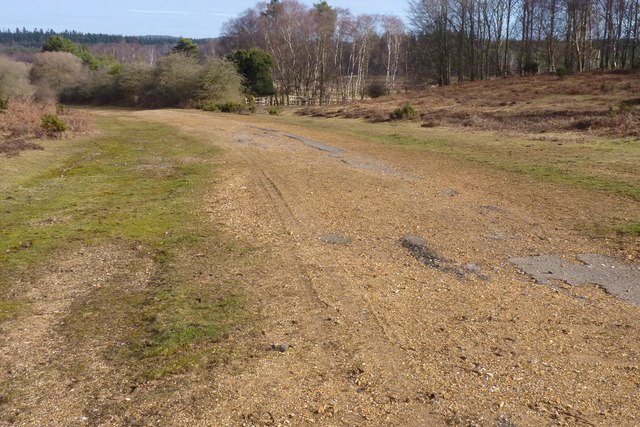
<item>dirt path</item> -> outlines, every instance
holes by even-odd
[[[512,257],[548,254],[570,257],[586,252],[631,259],[638,258],[638,247],[632,243],[595,240],[584,236],[572,227],[576,217],[618,215],[638,207],[624,199],[583,192],[478,170],[441,158],[360,142],[291,126],[243,122],[235,117],[194,113],[152,112],[139,114],[144,118],[179,123],[187,130],[207,136],[211,128],[226,130],[222,141],[229,174],[211,203],[217,217],[235,236],[258,247],[256,256],[264,260],[262,271],[246,271],[253,284],[251,291],[262,304],[265,317],[263,341],[255,344],[262,352],[272,344],[288,343],[287,352],[272,351],[246,372],[224,378],[214,388],[221,397],[217,405],[202,404],[199,420],[214,419],[234,424],[299,424],[313,421],[325,424],[434,425],[448,423],[494,425],[587,424],[635,424],[640,413],[636,403],[640,397],[640,309],[602,292],[595,286],[575,288],[558,283],[556,288],[538,285],[509,262]],[[406,233],[426,238],[430,248],[452,264],[478,273],[463,277],[423,266],[400,243]],[[331,233],[348,238],[352,243],[331,245],[319,238]],[[304,142],[317,142],[340,150],[330,150]]]
[[[16,398],[11,408],[1,407],[0,425],[17,423],[21,425],[81,425],[87,418],[87,409],[100,405],[104,400],[111,400],[121,378],[116,369],[104,360],[103,354],[107,348],[115,344],[111,341],[99,341],[86,336],[81,345],[70,347],[62,328],[73,307],[101,288],[120,283],[127,284],[119,290],[124,293],[135,292],[146,285],[155,268],[150,259],[125,248],[110,246],[81,248],[68,254],[65,259],[59,259],[44,267],[44,272],[27,283],[21,283],[16,289],[29,289],[23,297],[23,302],[29,304],[29,313],[15,320],[3,323],[0,329],[0,367],[0,384],[9,385]],[[115,392],[124,400],[123,392]],[[118,325],[108,325],[115,330]]]
[[[165,403],[155,407],[153,422],[164,425],[479,425],[636,425],[640,420],[640,308],[607,294],[596,286],[541,285],[518,271],[511,258],[553,254],[570,259],[579,254],[598,254],[636,262],[640,253],[636,240],[595,240],[574,229],[575,219],[622,217],[639,206],[623,198],[574,190],[460,164],[442,157],[354,140],[316,130],[270,122],[263,118],[176,111],[133,112],[132,117],[175,124],[222,147],[222,177],[209,197],[210,215],[231,236],[252,247],[252,263],[228,274],[240,276],[261,317],[261,332],[231,338],[252,355],[237,366],[204,376],[179,376],[164,389]],[[401,243],[405,235],[419,235],[447,268],[430,268],[415,258]],[[150,399],[142,388],[131,395],[128,413],[142,414]]]

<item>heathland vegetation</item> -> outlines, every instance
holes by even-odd
[[[227,22],[218,38],[195,40],[202,57],[224,57],[236,51],[260,48],[273,58],[274,89],[280,103],[285,103],[290,96],[301,97],[305,103],[322,104],[379,95],[437,84],[441,85],[515,75],[550,73],[559,75],[600,70],[630,70],[640,66],[640,0],[601,1],[587,0],[409,0],[409,19],[404,22],[397,17],[364,14],[355,16],[347,9],[337,8],[323,0],[308,7],[297,0],[273,0],[260,3]],[[143,62],[153,67],[179,40],[165,37],[127,37],[65,32],[62,36],[97,55],[108,55],[121,63]],[[30,61],[28,48],[41,47],[53,35],[52,31],[17,29],[0,33],[0,49]]]
[[[638,88],[633,77],[618,84],[608,81],[616,78],[596,78],[578,88],[581,77],[566,80],[567,74],[602,73],[633,73],[640,63],[640,28],[638,20],[638,0],[599,3],[587,0],[578,4],[570,0],[538,0],[410,1],[408,25],[395,16],[353,15],[349,10],[333,7],[324,0],[308,7],[297,0],[273,0],[259,3],[226,23],[219,39],[196,40],[160,37],[118,37],[67,32],[61,35],[41,30],[2,31],[0,40],[0,106],[5,112],[2,131],[6,140],[29,134],[59,134],[77,129],[73,124],[48,120],[45,126],[43,117],[70,112],[55,104],[93,104],[149,108],[178,107],[230,112],[255,111],[257,97],[265,97],[257,103],[271,106],[270,114],[278,114],[277,105],[321,106],[388,96],[375,105],[345,107],[330,111],[305,111],[311,114],[369,118],[373,121],[393,119],[420,119],[426,128],[457,121],[483,128],[531,121],[543,123],[561,122],[562,127],[577,130],[609,129],[604,134],[629,136],[637,134]],[[443,101],[465,97],[478,90],[474,85],[448,90],[452,82],[493,80],[488,86],[507,90],[515,84],[518,99],[539,98],[542,89],[501,79],[506,76],[529,76],[544,75],[545,93],[572,91],[598,96],[598,101],[555,113],[544,106],[554,104],[554,99],[538,99],[540,108],[530,102],[518,108],[517,115],[528,120],[509,120],[515,100],[496,100],[498,110],[459,111],[458,107],[442,109]],[[11,117],[21,117],[30,104],[38,112],[31,115],[38,131],[13,128]],[[423,91],[436,84],[445,87],[438,92]],[[32,50],[35,41],[43,41],[37,50]]]

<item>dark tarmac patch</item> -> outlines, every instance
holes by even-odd
[[[484,211],[499,213],[503,213],[504,211],[503,209],[496,206],[490,205],[484,205],[480,206],[480,209]]]
[[[596,254],[586,254],[575,257],[583,264],[578,264],[556,256],[538,256],[510,259],[520,270],[533,278],[540,284],[551,285],[551,280],[559,280],[573,286],[582,286],[590,284],[597,284],[607,292],[635,305],[640,305],[640,265],[623,262],[614,258]]]
[[[301,142],[306,145],[319,150],[336,154],[341,154],[344,150],[340,148],[332,146],[316,141],[300,136],[292,134],[284,133],[283,135],[287,137]]]
[[[404,235],[401,240],[402,246],[408,249],[411,254],[419,261],[426,266],[444,272],[454,274],[460,279],[472,274],[483,280],[490,280],[487,276],[481,273],[480,268],[474,264],[467,264],[462,266],[455,262],[451,261],[439,256],[436,252],[429,248],[426,240],[418,236],[412,235]]]
[[[346,150],[298,135],[279,131],[274,129],[266,128],[250,125],[247,127],[259,130],[267,134],[277,134],[300,142],[309,147],[328,153],[330,157],[335,158],[343,163],[360,170],[371,171],[391,176],[398,177],[409,180],[415,180],[415,177],[403,173],[390,166],[371,158],[361,157],[346,156]]]
[[[322,242],[335,245],[347,245],[352,242],[352,239],[348,237],[333,233],[329,233],[321,236],[319,238]]]

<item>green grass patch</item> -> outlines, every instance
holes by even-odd
[[[631,223],[615,226],[614,225],[613,230],[619,233],[634,236],[640,236],[640,222],[634,222],[632,223]]]
[[[49,147],[45,152],[0,161],[11,166],[2,185],[6,195],[0,202],[0,290],[6,295],[19,278],[24,283],[38,279],[58,258],[67,256],[76,248],[109,246],[123,251],[133,258],[104,285],[74,302],[65,320],[63,330],[71,347],[78,348],[96,342],[118,342],[108,357],[115,363],[131,366],[137,375],[155,377],[199,366],[204,359],[198,355],[205,346],[213,346],[231,329],[243,324],[247,318],[242,294],[238,286],[213,279],[205,272],[233,261],[220,234],[196,214],[203,210],[204,196],[216,179],[215,159],[219,150],[204,139],[187,135],[168,125],[130,120],[124,112],[122,117],[99,117],[100,136],[75,140]],[[136,263],[136,255],[153,265],[153,274],[148,285],[129,290],[131,277],[142,272],[145,262]],[[14,300],[0,301],[0,321],[15,317],[24,307]]]
[[[10,300],[0,300],[0,322],[15,317],[20,310],[22,305],[19,302]]]
[[[191,200],[187,197],[181,197],[185,189],[195,186],[207,177],[211,164],[184,164],[181,159],[187,156],[200,156],[205,159],[215,154],[215,149],[185,135],[178,135],[171,127],[164,125],[114,121],[110,119],[101,119],[100,123],[105,132],[103,136],[84,142],[88,148],[59,164],[35,173],[33,177],[8,191],[10,198],[0,201],[0,210],[3,214],[3,227],[0,242],[0,265],[11,268],[28,265],[50,252],[72,243],[96,244],[114,238],[137,241],[159,248],[169,239],[181,238],[186,229],[177,233],[172,229],[185,228],[180,225]]]
[[[220,340],[227,332],[243,315],[241,298],[231,295],[212,301],[203,301],[202,292],[195,293],[185,293],[183,288],[179,290],[163,291],[156,294],[146,308],[148,318],[153,318],[153,328],[151,336],[138,351],[139,357],[145,358],[173,354],[196,342],[209,341],[214,342]]]

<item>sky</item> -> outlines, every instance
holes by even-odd
[[[0,0],[0,29],[26,28],[30,30],[36,28],[51,29],[55,31],[74,30],[82,32],[101,33],[121,35],[158,35],[181,36],[191,38],[217,37],[224,22],[237,16],[248,8],[255,6],[258,0],[101,0],[63,0],[54,2],[42,0]],[[390,14],[405,18],[407,7],[406,0],[327,0],[331,6],[350,9],[354,15],[367,14]],[[300,0],[304,4],[311,5],[319,0]]]

